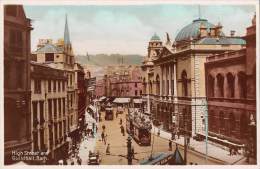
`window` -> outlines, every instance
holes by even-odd
[[[40,101],[39,104],[40,102],[40,124],[41,126],[44,122],[44,101]]]
[[[54,117],[56,120],[57,116],[57,99],[52,100],[54,101]]]
[[[45,61],[49,61],[53,62],[54,60],[54,53],[46,53],[45,56]]]
[[[16,17],[17,15],[17,5],[6,5],[5,7],[6,13],[7,15]]]
[[[21,88],[22,90],[23,86],[23,82],[24,78],[23,80],[24,72],[24,67],[23,63],[19,62],[21,63],[18,62],[16,67],[17,75],[17,79],[16,77],[17,81],[17,88]]]
[[[224,79],[223,75],[219,74],[217,76],[217,86],[218,88],[217,93],[217,97],[224,97]]]
[[[140,90],[140,95],[142,95],[142,90]]]
[[[210,74],[208,77],[208,96],[210,97],[214,97],[214,89],[215,81],[214,76],[213,78]]]
[[[65,91],[65,81],[62,81],[62,91]]]
[[[15,51],[12,52],[22,52],[23,48],[23,44],[22,31],[13,29],[10,29],[9,36],[10,46],[13,48],[11,49]]]
[[[240,98],[246,98],[247,92],[247,87],[246,83],[247,85],[247,81],[246,74],[243,72],[239,72],[238,75],[238,80],[239,90],[239,94]]]
[[[63,114],[65,117],[65,98],[61,99],[63,100]]]
[[[52,120],[52,99],[48,99],[48,112],[49,120]]]
[[[54,80],[53,83],[53,91],[56,92],[56,80]]]
[[[36,127],[38,124],[37,109],[38,107],[37,106],[37,102],[32,102],[33,106],[33,127]]]
[[[40,147],[42,151],[44,151],[46,147],[45,148],[44,139],[44,129],[41,129],[40,132]]]
[[[235,77],[230,73],[227,74],[228,89],[228,93],[227,97],[232,98],[234,97],[235,85],[234,87],[235,83]]]
[[[61,112],[62,114],[61,109],[61,98],[58,99],[59,112],[59,117],[61,117]]]
[[[138,91],[136,89],[135,91],[135,96],[139,95],[138,94]]]
[[[58,89],[59,93],[61,89],[61,84],[60,83],[62,82],[58,81]]]
[[[39,79],[34,79],[34,93],[41,93],[41,80]]]
[[[158,74],[156,77],[156,95],[158,95],[159,97],[160,93],[160,79]]]
[[[51,92],[51,80],[48,80],[48,92]]]
[[[185,70],[184,69],[181,75],[182,81],[182,90],[183,96],[188,96],[188,88],[187,84],[188,86],[187,74]]]
[[[135,83],[135,87],[137,87],[137,83]]]

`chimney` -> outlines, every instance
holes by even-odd
[[[200,25],[200,36],[201,38],[206,37],[208,33],[207,34],[207,29],[205,25],[202,23]]]
[[[217,24],[215,28],[216,30],[215,32],[216,36],[220,36],[222,31],[222,26],[220,22],[219,21],[218,26]]]
[[[234,37],[235,33],[235,31],[233,30],[230,31],[230,36],[233,37]]]
[[[217,28],[214,27],[210,28],[210,36],[211,36],[215,37],[216,35],[216,29]]]

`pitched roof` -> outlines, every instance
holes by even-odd
[[[197,44],[204,44],[211,45],[209,44],[218,45],[216,44],[225,45],[245,45],[246,43],[246,41],[239,37],[221,37],[217,38],[211,37],[206,37],[202,39],[201,38],[198,42],[197,40]]]
[[[56,45],[50,44],[45,44],[44,46],[38,49],[37,49],[35,53],[62,53],[63,52],[63,48],[55,46]]]

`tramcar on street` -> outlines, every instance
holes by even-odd
[[[126,115],[126,130],[128,134],[132,135],[132,136],[136,142],[140,145],[151,145],[151,131],[152,127],[151,122],[150,120],[144,117],[141,117],[134,113],[130,113]]]

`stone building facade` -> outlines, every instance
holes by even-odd
[[[30,119],[31,115],[30,102],[31,97],[30,80],[30,67],[31,33],[32,29],[30,19],[26,18],[26,16],[23,7],[20,5],[5,5],[4,8],[4,156],[4,163],[7,164],[18,162],[12,160],[11,155],[12,151],[17,151],[17,152],[26,150],[30,152],[31,146],[31,130]]]
[[[190,135],[195,135],[205,131],[205,109],[207,105],[205,83],[205,74],[204,63],[206,62],[206,58],[209,54],[220,53],[227,51],[239,50],[245,47],[245,41],[240,37],[235,37],[234,34],[227,36],[222,32],[222,25],[219,23],[215,25],[207,21],[209,20],[199,18],[195,20],[190,24],[181,29],[177,35],[174,42],[172,42],[168,34],[165,42],[163,43],[158,35],[155,34],[151,39],[148,46],[148,55],[145,59],[142,66],[143,72],[143,84],[145,92],[144,99],[147,99],[148,111],[152,112],[153,119],[159,121],[164,129],[171,131],[178,127],[182,131],[187,133]]]
[[[256,133],[250,129],[250,125],[256,126],[256,53],[256,31],[255,16],[251,26],[247,28],[247,33],[245,37],[246,43],[246,48],[238,51],[230,52],[226,52],[222,54],[215,55],[211,55],[207,58],[207,62],[205,63],[206,81],[208,104],[209,134],[212,136],[227,140],[241,145],[250,142],[256,145]]]
[[[32,61],[31,64],[31,88],[32,92],[31,99],[31,106],[32,114],[31,118],[32,132],[32,151],[36,152],[40,151],[47,152],[48,156],[48,161],[45,163],[50,163],[54,160],[58,160],[62,157],[68,152],[68,148],[67,135],[69,131],[69,115],[67,109],[67,77],[64,70],[56,69],[52,68],[47,65],[41,63],[37,63]],[[33,161],[36,163],[41,163],[44,161]]]
[[[107,73],[103,78],[98,81],[97,80],[96,89],[96,94],[97,96],[118,97],[140,97],[142,94],[142,90],[143,88],[142,83],[141,68],[137,66],[120,65],[118,66],[112,66],[107,68]]]
[[[68,78],[66,86],[67,88],[67,107],[68,119],[69,133],[68,135],[73,139],[71,140],[76,141],[78,130],[78,96],[76,92],[77,89],[76,82],[77,81],[74,68],[75,60],[71,41],[70,40],[69,29],[67,20],[67,16],[66,15],[65,25],[64,38],[59,40],[55,43],[50,39],[40,39],[38,45],[38,49],[33,53],[36,54],[36,62],[39,63],[43,63],[53,68],[63,70]]]

